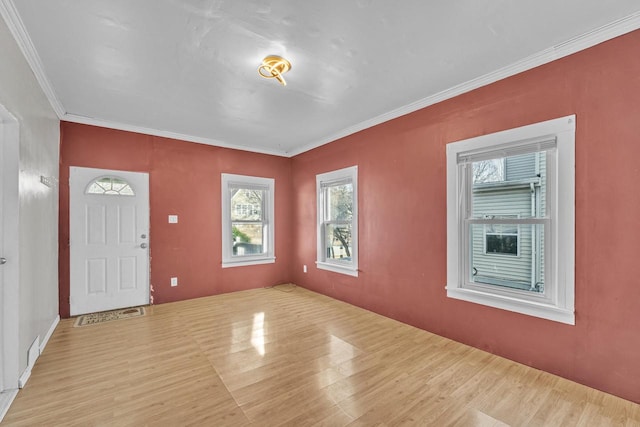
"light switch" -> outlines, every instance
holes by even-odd
[[[169,215],[168,218],[168,222],[173,224],[178,223],[178,216],[176,215]]]

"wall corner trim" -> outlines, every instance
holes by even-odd
[[[33,72],[45,95],[59,119],[65,115],[65,110],[50,82],[45,73],[41,60],[18,12],[13,0],[0,0],[0,15],[4,19],[21,51]]]

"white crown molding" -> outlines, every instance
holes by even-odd
[[[640,28],[640,11],[626,17],[527,57],[510,65],[455,86],[430,96],[346,128],[322,139],[286,153],[289,158],[339,139],[385,122],[446,100],[462,94],[564,57],[596,45]]]
[[[65,110],[58,98],[51,84],[44,71],[40,58],[12,0],[0,0],[0,14],[3,18],[28,63],[47,98],[59,119],[65,114]]]
[[[321,139],[290,151],[259,149],[247,146],[231,144],[214,139],[183,134],[70,114],[66,113],[43,69],[40,58],[28,34],[12,0],[0,0],[0,14],[4,19],[28,62],[45,94],[60,120],[135,132],[233,149],[279,156],[292,157],[347,136],[435,104],[473,90],[572,54],[640,28],[640,11],[527,57],[510,65],[419,100],[375,117],[350,126]]]
[[[134,125],[71,114],[65,114],[60,120],[71,122],[96,126],[144,134],[197,143],[232,149],[284,157],[288,156],[283,151],[262,149],[258,148],[227,143],[219,140],[162,130],[155,129]]]

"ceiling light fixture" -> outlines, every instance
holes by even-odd
[[[282,75],[291,69],[291,63],[287,60],[281,57],[273,55],[271,55],[264,58],[261,65],[258,68],[258,72],[262,77],[267,79],[274,78],[280,82],[284,86],[286,86],[286,83]]]

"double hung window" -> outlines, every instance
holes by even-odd
[[[222,267],[228,267],[275,262],[274,249],[274,179],[228,174],[222,174],[222,233],[223,245],[222,250],[223,260]]]
[[[558,119],[448,144],[447,151],[447,295],[451,297],[566,323],[574,324],[574,259],[575,115]]]
[[[358,250],[357,177],[357,166],[317,175],[318,236],[317,263],[318,268],[355,276],[358,276]]]

